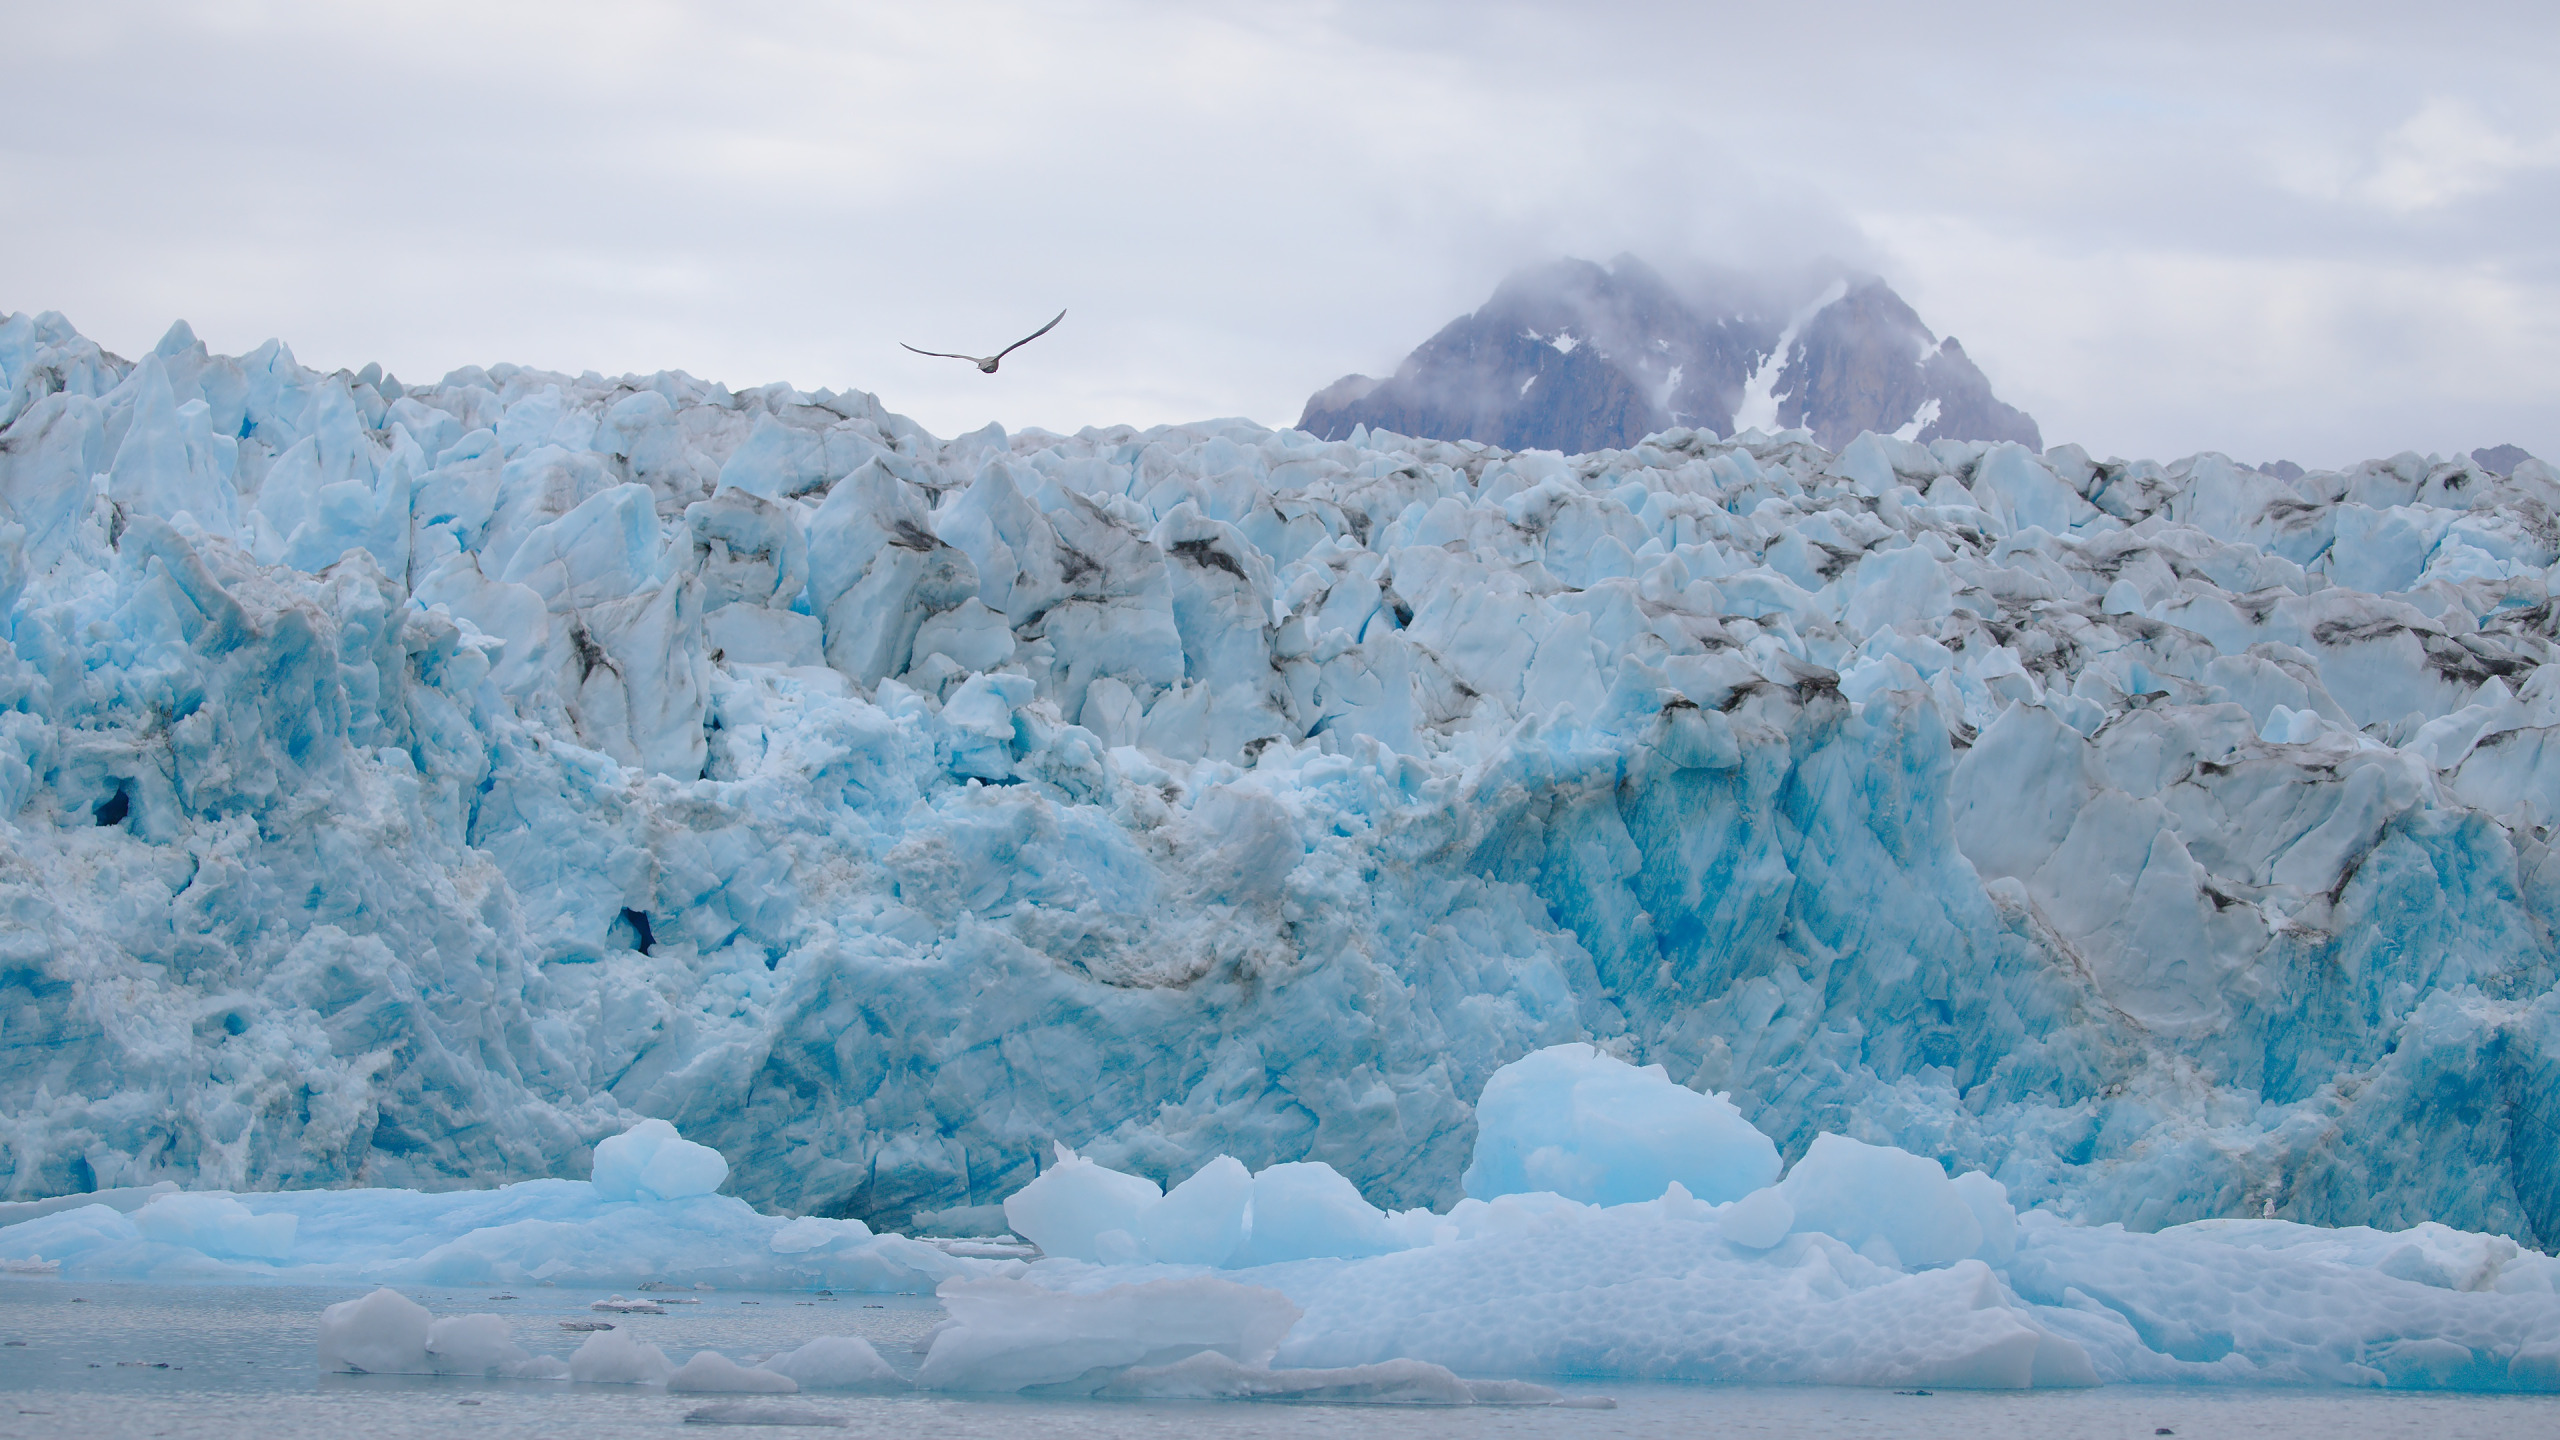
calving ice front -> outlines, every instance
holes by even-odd
[[[1335,442],[1239,423],[935,439],[865,395],[475,368],[430,385],[302,368],[281,345],[214,357],[181,326],[138,363],[111,356],[51,315],[0,319],[0,910],[0,1147],[14,1200],[160,1185],[244,1193],[202,1222],[240,1257],[274,1241],[253,1191],[359,1185],[441,1192],[584,1173],[596,1143],[654,1115],[727,1156],[729,1194],[824,1225],[984,1225],[1066,1145],[1138,1183],[1334,1174],[1361,1203],[1455,1217],[1472,1157],[1507,1189],[1668,1207],[1758,1203],[1634,1172],[1588,1190],[1571,1146],[1485,1156],[1478,1099],[1503,1065],[1586,1041],[1718,1094],[1798,1168],[1855,1139],[1990,1177],[2037,1225],[2287,1221],[2404,1230],[2428,1221],[2542,1246],[2560,1233],[2560,1001],[2552,993],[2560,672],[2552,669],[2555,475],[2406,456],[2286,481],[2207,454],[2166,466],[2014,445],[1674,432],[1574,458],[1368,433]],[[2129,1323],[2180,1364],[2219,1364],[2238,1342],[2175,1307]],[[1094,1228],[1095,1261],[1163,1260],[1146,1226]],[[1924,1262],[1820,1228],[1863,1264]],[[2417,1250],[2459,1288],[2490,1269]],[[1425,1265],[1438,1243],[1359,1264]],[[1957,1260],[1908,1282],[1958,1285]]]

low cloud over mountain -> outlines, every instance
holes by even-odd
[[[1720,433],[1803,427],[1833,450],[1867,430],[1914,439],[2011,440],[2042,448],[2035,420],[2000,401],[1954,337],[1937,338],[1891,287],[1872,277],[1841,275],[1808,296],[1734,282],[1685,295],[1644,263],[1624,255],[1608,266],[1568,258],[1515,273],[1477,312],[1453,321],[1412,353],[1389,379],[1349,375],[1311,396],[1298,427],[1331,439],[1347,436],[1355,425],[1438,439],[1472,439],[1513,449],[1546,448],[1572,453],[1622,445],[1676,425]]]

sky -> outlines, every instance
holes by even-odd
[[[503,360],[575,372],[682,369],[729,384],[867,389],[937,432],[1242,417],[1286,425],[1313,391],[1350,371],[1380,374],[1518,267],[1562,254],[1768,270],[1831,257],[1885,277],[2057,443],[2162,459],[2202,450],[2314,464],[2508,442],[2560,457],[2560,23],[2535,4],[1926,4],[1804,0],[1791,4],[1043,0],[1027,3],[370,0],[0,0],[0,312],[59,310],[114,351],[140,354],[178,317],[226,353],[281,336],[307,365],[382,364],[409,381]],[[1067,321],[992,377],[897,345],[984,353],[1066,307]]]

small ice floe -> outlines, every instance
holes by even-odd
[[[1215,1351],[1203,1351],[1167,1365],[1124,1369],[1096,1392],[1103,1398],[1228,1399],[1341,1404],[1434,1406],[1506,1406],[1615,1409],[1615,1401],[1602,1397],[1567,1397],[1550,1387],[1521,1381],[1467,1380],[1434,1363],[1403,1359],[1347,1367],[1276,1370],[1263,1365],[1247,1364]]]
[[[597,1312],[627,1314],[666,1314],[662,1304],[654,1299],[633,1299],[616,1294],[606,1299],[594,1302],[588,1307]]]
[[[849,1423],[846,1417],[802,1406],[761,1402],[730,1401],[705,1405],[687,1413],[684,1419],[687,1424],[762,1425],[770,1426],[844,1427]]]
[[[952,1257],[1001,1260],[1033,1260],[1039,1258],[1041,1253],[1035,1245],[1007,1237],[1001,1239],[929,1237],[915,1237]]]
[[[385,1287],[363,1297],[330,1306],[322,1313],[318,1346],[321,1369],[360,1374],[430,1374],[477,1378],[568,1379],[569,1368],[552,1356],[532,1354],[513,1342],[509,1321],[489,1313],[435,1318],[426,1308]]]
[[[579,1383],[608,1384],[664,1385],[676,1369],[659,1347],[639,1342],[621,1333],[594,1333],[568,1360],[569,1378]]]
[[[611,1322],[598,1320],[569,1320],[559,1322],[559,1327],[563,1330],[573,1332],[597,1332],[614,1330],[616,1326]]]
[[[39,1254],[22,1259],[12,1259],[0,1260],[0,1273],[19,1275],[58,1275],[61,1267],[59,1260],[47,1260]]]
[[[793,1350],[777,1353],[762,1362],[761,1368],[793,1379],[803,1389],[848,1390],[908,1390],[908,1384],[863,1338],[851,1336],[820,1336]]]
[[[795,1394],[801,1387],[790,1375],[767,1369],[745,1367],[715,1351],[705,1350],[697,1353],[667,1378],[666,1385],[670,1393],[716,1393]]]

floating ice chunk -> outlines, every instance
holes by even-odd
[[[1159,1186],[1150,1181],[1103,1167],[1060,1144],[1053,1163],[1030,1183],[1003,1201],[1007,1223],[1013,1232],[1039,1246],[1045,1254],[1085,1260],[1099,1259],[1094,1237],[1105,1231],[1135,1232],[1141,1214],[1163,1197]]]
[[[599,1197],[614,1200],[673,1200],[713,1194],[728,1177],[729,1165],[717,1150],[682,1139],[672,1124],[656,1118],[643,1120],[621,1134],[599,1142],[595,1147],[592,1180]]]
[[[427,1350],[434,1320],[427,1308],[388,1288],[380,1288],[363,1297],[330,1305],[322,1313],[318,1345],[321,1369],[372,1374],[434,1374]]]
[[[2090,1361],[2077,1336],[2060,1334],[2046,1311],[2020,1304],[2004,1292],[2000,1277],[1978,1259],[1909,1275],[1879,1266],[1827,1236],[1795,1234],[1765,1252],[1735,1246],[1720,1231],[1719,1216],[1654,1203],[1597,1208],[1562,1203],[1528,1226],[1479,1228],[1474,1234],[1389,1256],[1289,1273],[1285,1282],[1306,1311],[1274,1360],[1282,1368],[1355,1366],[1402,1358],[1428,1361],[1461,1373],[1527,1376],[1595,1373],[1740,1382],[2015,1387],[2095,1383]]]
[[[1753,1192],[1725,1207],[1718,1217],[1719,1234],[1728,1242],[1751,1249],[1766,1250],[1775,1247],[1793,1230],[1796,1212],[1780,1188],[1773,1185]]]
[[[676,1369],[659,1347],[638,1341],[623,1331],[594,1332],[567,1360],[571,1379],[580,1383],[664,1385]]]
[[[435,1374],[488,1378],[507,1375],[532,1357],[513,1340],[511,1324],[504,1318],[491,1313],[438,1317],[429,1326],[424,1346],[428,1365]]]
[[[1197,1399],[1253,1399],[1346,1404],[1465,1406],[1482,1404],[1551,1405],[1563,1398],[1555,1389],[1520,1381],[1466,1381],[1442,1366],[1415,1360],[1394,1360],[1352,1367],[1275,1370],[1266,1366],[1244,1364],[1216,1351],[1204,1351],[1168,1365],[1127,1369],[1110,1379],[1098,1393],[1105,1398]]]
[[[853,1336],[819,1336],[790,1351],[779,1353],[763,1361],[760,1368],[790,1377],[803,1389],[856,1390],[903,1390],[908,1385],[866,1340]]]
[[[1256,1190],[1253,1176],[1235,1158],[1221,1154],[1137,1214],[1132,1231],[1155,1260],[1165,1263],[1215,1265],[1227,1263],[1243,1247]]]
[[[1480,1199],[1542,1189],[1594,1204],[1619,1204],[1654,1199],[1674,1180],[1709,1204],[1735,1200],[1778,1179],[1777,1148],[1728,1101],[1674,1084],[1660,1065],[1636,1067],[1583,1043],[1550,1046],[1501,1068],[1487,1081],[1477,1108],[1477,1145],[1463,1181],[1467,1194]]]
[[[1268,1167],[1253,1176],[1249,1230],[1238,1264],[1261,1265],[1314,1257],[1346,1258],[1381,1254],[1406,1247],[1381,1210],[1364,1199],[1355,1185],[1329,1166],[1318,1162],[1291,1162]]]
[[[695,1354],[666,1378],[666,1387],[672,1393],[744,1393],[781,1394],[796,1393],[801,1386],[790,1375],[768,1368],[748,1368],[715,1351],[703,1350]]]
[[[322,1369],[373,1374],[430,1374],[468,1377],[555,1380],[571,1378],[570,1367],[555,1357],[529,1353],[514,1342],[509,1321],[497,1315],[479,1314],[435,1318],[423,1307],[385,1287],[357,1300],[331,1305],[322,1314],[319,1352]]]
[[[1863,1253],[1872,1241],[1884,1242],[1887,1267],[1943,1265],[1975,1254],[1986,1242],[1981,1219],[1938,1162],[1897,1149],[1872,1145],[1835,1134],[1820,1134],[1777,1188],[1795,1213],[1794,1230],[1829,1234]]]
[[[291,1254],[298,1220],[291,1214],[256,1214],[229,1195],[172,1193],[157,1196],[132,1213],[133,1227],[147,1240],[193,1249],[218,1258],[281,1259]]]
[[[861,1221],[802,1215],[788,1222],[775,1232],[767,1247],[777,1254],[800,1254],[846,1243],[857,1243],[872,1237],[872,1230]]]
[[[985,1272],[987,1263],[894,1235],[873,1235],[859,1222],[767,1216],[731,1196],[699,1195],[673,1200],[608,1200],[591,1183],[552,1180],[479,1191],[327,1190],[232,1196],[193,1192],[199,1214],[209,1201],[238,1207],[247,1220],[215,1207],[214,1239],[245,1226],[251,1236],[283,1233],[273,1220],[295,1221],[287,1251],[262,1257],[210,1253],[187,1243],[149,1239],[130,1218],[101,1203],[48,1214],[0,1230],[0,1260],[46,1257],[79,1279],[197,1277],[335,1283],[362,1281],[434,1285],[526,1284],[538,1281],[625,1286],[648,1281],[927,1292],[942,1278]],[[612,1302],[655,1309],[669,1296]]]
[[[805,1407],[764,1402],[733,1402],[711,1404],[692,1409],[683,1418],[687,1424],[713,1424],[839,1428],[849,1425],[848,1417]]]
[[[1113,1371],[1133,1366],[1161,1365],[1207,1350],[1247,1365],[1266,1365],[1301,1311],[1278,1291],[1203,1276],[1118,1285],[1093,1294],[1066,1294],[1014,1279],[950,1281],[938,1292],[952,1321],[936,1334],[917,1381],[923,1388],[959,1391],[1012,1391],[1051,1386],[1098,1390]]]
[[[1982,1246],[1974,1253],[1995,1267],[2005,1265],[2014,1257],[2019,1235],[2018,1213],[2009,1200],[2006,1187],[1981,1171],[1968,1171],[1954,1177],[1950,1182],[1956,1193],[1972,1212],[1983,1236]]]

